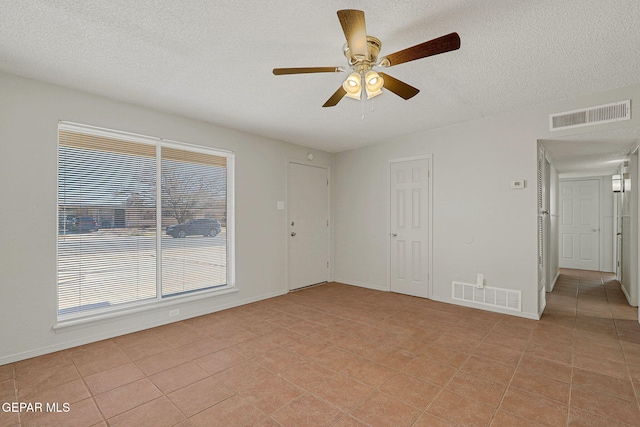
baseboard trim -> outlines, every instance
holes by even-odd
[[[552,292],[555,287],[555,286],[560,275],[560,272],[558,271],[557,270],[555,278],[552,280],[551,289],[550,287],[550,292]]]
[[[625,296],[629,305],[634,306],[632,307],[637,307],[637,305],[634,305],[634,304],[631,300],[630,296],[625,288],[622,284],[620,284],[620,288]]]
[[[168,320],[151,322],[141,325],[139,324],[134,327],[128,328],[124,328],[104,333],[56,344],[27,351],[8,355],[0,357],[0,366],[11,363],[75,347],[140,331],[192,318],[197,317],[256,302],[283,295],[289,292],[286,290],[282,290],[257,297],[249,298],[231,303],[221,305],[212,309],[200,310],[188,314],[184,316],[177,316]]]
[[[387,292],[390,290],[385,287],[383,287],[367,284],[365,283],[339,279],[337,278],[331,280],[334,282],[341,283],[345,284],[364,288],[381,291]]]

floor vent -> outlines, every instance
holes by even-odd
[[[521,291],[512,290],[490,287],[477,288],[475,284],[471,284],[452,281],[452,299],[458,300],[496,307],[521,312]]]
[[[630,100],[626,100],[610,104],[602,105],[583,109],[564,112],[549,115],[550,123],[550,131],[567,129],[598,124],[627,120],[631,119],[631,113]]]

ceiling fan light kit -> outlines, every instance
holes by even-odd
[[[348,9],[338,11],[337,14],[347,41],[343,48],[343,53],[348,61],[348,67],[313,67],[291,68],[273,68],[273,75],[297,74],[352,71],[341,86],[325,103],[323,107],[335,106],[344,97],[360,100],[363,85],[367,94],[367,99],[380,95],[384,88],[407,100],[416,95],[420,90],[387,74],[373,70],[374,67],[388,68],[392,66],[459,49],[461,40],[456,32],[399,51],[378,59],[382,44],[380,40],[366,34],[364,11]]]
[[[345,96],[354,99],[361,99],[361,92],[362,86],[361,81],[361,77],[359,73],[353,72],[347,78],[343,83],[343,87],[346,92]]]

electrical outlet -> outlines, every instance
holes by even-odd
[[[180,309],[174,309],[169,311],[169,317],[173,317],[179,315],[180,313]]]
[[[478,273],[477,276],[476,286],[479,288],[483,288],[484,284],[484,278],[482,273]]]

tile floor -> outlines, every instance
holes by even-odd
[[[31,402],[58,403],[60,412],[20,413],[0,412],[1,426],[219,426],[489,426],[640,426],[640,326],[637,321],[637,310],[628,306],[617,282],[608,274],[563,270],[542,318],[539,322],[410,297],[330,283],[268,300],[0,367],[0,402]]]

